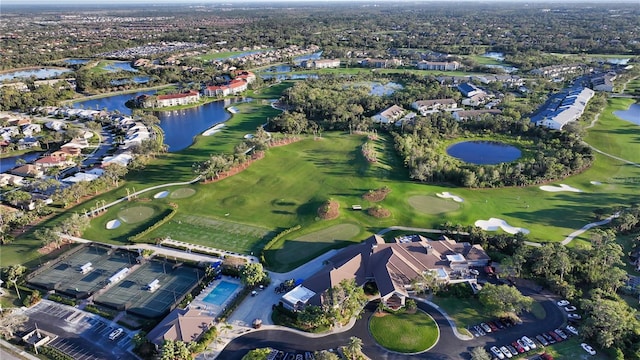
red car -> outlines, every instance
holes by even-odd
[[[554,360],[554,359],[550,354],[544,353],[540,356],[543,360]]]
[[[514,341],[513,343],[512,341],[512,346],[516,348],[519,353],[524,353],[525,351],[523,347],[516,341]]]
[[[561,336],[559,335],[554,331],[549,331],[549,334],[553,337],[556,342],[562,342],[563,340]]]

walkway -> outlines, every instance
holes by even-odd
[[[566,245],[570,243],[574,238],[582,234],[588,230],[594,227],[603,225],[609,223],[615,218],[619,217],[620,213],[618,212],[598,222],[596,222],[590,223],[584,226],[580,229],[575,231],[565,238],[561,243],[562,245]]]

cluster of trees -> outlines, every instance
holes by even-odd
[[[362,341],[359,337],[351,336],[346,346],[340,347],[347,360],[364,360],[365,358],[362,352]],[[241,360],[267,360],[269,355],[273,350],[270,348],[260,348],[249,351]],[[315,359],[320,360],[338,360],[341,358],[334,352],[323,350],[321,351],[316,351],[314,354]]]
[[[259,285],[267,285],[270,281],[269,277],[263,267],[261,263],[251,263],[244,265],[240,272],[240,277],[243,284],[248,287],[252,288]]]
[[[359,315],[367,301],[367,298],[362,287],[357,286],[354,279],[345,279],[336,286],[330,289],[323,295],[323,306],[308,305],[297,314],[298,323],[306,329],[312,329],[329,327],[335,324],[344,324],[353,317]]]
[[[408,168],[412,179],[430,182],[447,182],[466,187],[526,186],[565,177],[580,171],[590,166],[593,159],[592,151],[577,134],[553,131],[535,126],[526,120],[517,121],[503,116],[489,116],[475,120],[457,121],[444,113],[417,119],[414,123],[406,125],[401,129],[396,129],[393,134],[396,148]],[[519,144],[530,143],[529,150],[530,154],[514,162],[480,166],[464,163],[443,153],[442,148],[444,142],[466,134],[511,136]]]
[[[0,88],[0,111],[14,110],[18,110],[23,112],[27,112],[33,108],[43,106],[52,106],[57,105],[58,101],[72,99],[76,93],[69,87],[64,87],[60,88],[48,85],[41,85],[37,87],[33,85],[33,80],[25,82],[31,91],[24,92],[12,87],[7,86]]]
[[[553,291],[568,299],[575,299],[587,314],[579,328],[584,337],[604,348],[611,348],[618,358],[638,358],[640,354],[640,322],[636,317],[636,312],[616,293],[625,285],[627,274],[622,267],[624,263],[624,250],[616,241],[616,233],[610,229],[595,229],[591,236],[591,247],[578,246],[570,250],[559,244],[549,244],[538,247],[520,247],[512,255],[502,260],[502,269],[510,275],[536,279],[550,287]]]

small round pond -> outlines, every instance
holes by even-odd
[[[521,151],[516,147],[499,142],[487,141],[466,141],[464,142],[457,143],[447,148],[447,154],[468,163],[480,165],[490,165],[513,161],[521,157]]]

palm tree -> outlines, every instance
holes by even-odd
[[[354,336],[350,337],[349,342],[346,348],[349,352],[351,356],[351,359],[357,359],[361,354],[363,342],[360,338]]]

